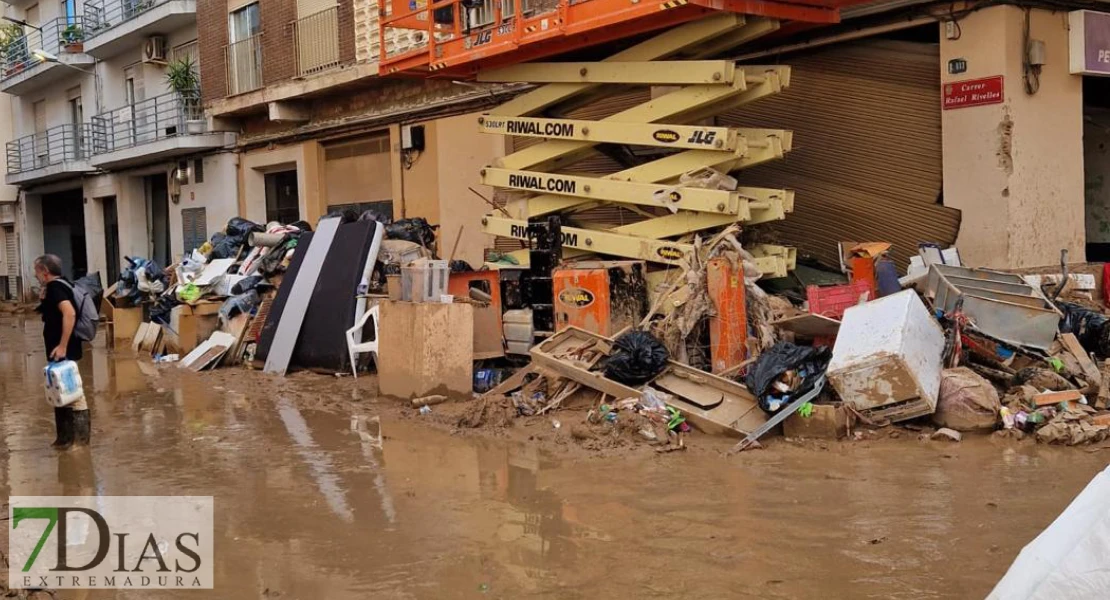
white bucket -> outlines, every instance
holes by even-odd
[[[44,370],[46,395],[48,403],[55,407],[64,407],[84,398],[83,386],[77,363],[70,360],[50,363]]]

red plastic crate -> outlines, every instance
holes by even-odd
[[[834,286],[807,286],[807,297],[810,313],[841,320],[846,309],[859,304],[861,300],[868,301],[873,299],[870,282],[865,281],[858,281],[852,283]]]

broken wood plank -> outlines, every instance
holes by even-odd
[[[1093,386],[1092,391],[1096,392],[1101,385],[1101,373],[1096,365],[1073,333],[1065,333],[1059,335],[1059,340],[1065,349],[1077,362],[1081,370],[1083,377],[1087,380],[1088,386]]]
[[[1033,396],[1034,404],[1038,407],[1054,405],[1064,402],[1078,402],[1083,398],[1083,394],[1078,390],[1064,390],[1066,391],[1048,392]]]

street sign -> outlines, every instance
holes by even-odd
[[[946,83],[942,84],[942,108],[946,110],[1002,103],[1004,99],[1004,81],[1002,75],[985,78]]]

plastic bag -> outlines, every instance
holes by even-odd
[[[219,313],[219,318],[221,322],[225,324],[229,322],[231,318],[240,313],[251,314],[260,303],[261,300],[257,290],[252,289],[249,292],[228,298],[221,306]]]
[[[229,220],[225,229],[225,233],[229,237],[237,238],[241,243],[245,243],[248,236],[251,232],[260,232],[265,231],[260,225],[240,217],[234,217]]]
[[[385,239],[405,240],[419,244],[429,249],[435,244],[435,230],[437,226],[430,225],[424,218],[418,217],[409,219],[401,219],[385,227]]]
[[[196,284],[192,283],[177,286],[177,298],[184,303],[194,303],[200,298],[201,290]]]
[[[170,325],[172,312],[173,308],[181,304],[173,295],[161,295],[149,309],[150,322],[166,325]]]
[[[605,374],[607,378],[629,385],[640,385],[652,379],[666,367],[670,355],[663,343],[649,333],[643,331],[633,330],[623,335],[614,342],[614,351],[605,364]]]
[[[1110,358],[1110,318],[1098,312],[1073,303],[1063,302],[1057,302],[1056,306],[1063,312],[1064,317],[1060,324],[1060,333],[1074,333],[1083,348],[1089,352],[1094,352],[1099,359]]]
[[[943,370],[941,377],[937,407],[932,419],[937,425],[958,431],[993,430],[999,421],[1001,406],[997,391],[990,383],[970,369],[964,367]]]
[[[260,286],[268,286],[269,284],[263,276],[253,275],[245,278],[234,284],[230,290],[232,295],[240,295],[248,292]]]
[[[813,384],[825,371],[832,354],[826,347],[799,346],[788,342],[778,342],[773,347],[761,354],[746,374],[743,384],[757,397],[760,407],[766,412],[773,413],[786,404],[792,396],[799,395],[810,388]],[[779,392],[773,388],[773,384],[787,371],[796,371],[801,378],[801,384],[787,392]]]
[[[94,272],[78,279],[73,282],[74,286],[80,288],[85,291],[89,298],[93,301],[93,305],[99,315],[103,298],[104,290],[99,272]]]

